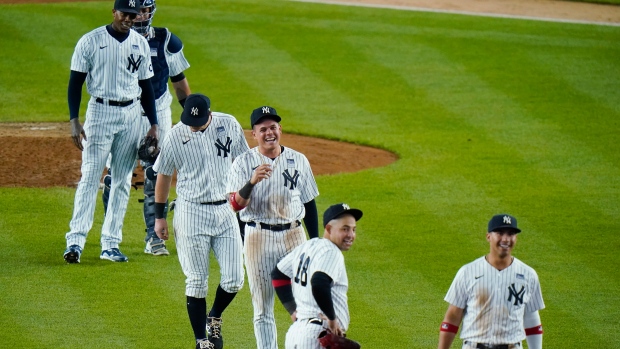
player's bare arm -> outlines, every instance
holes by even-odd
[[[155,227],[155,231],[158,237],[163,240],[168,240],[169,237],[168,224],[164,215],[164,210],[169,193],[171,185],[172,180],[172,176],[165,175],[161,173],[158,173],[155,192],[155,204],[156,214]]]
[[[186,78],[183,78],[182,80],[175,82],[173,80],[172,85],[178,100],[180,104],[184,107],[184,103],[187,97],[191,94],[191,90],[190,89],[189,84]]]
[[[449,305],[448,309],[444,317],[442,324],[440,328],[440,332],[438,348],[441,349],[447,349],[451,346],[458,331],[458,328],[463,318],[464,310],[453,305]]]

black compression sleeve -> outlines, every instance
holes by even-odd
[[[87,73],[80,72],[71,70],[69,82],[68,87],[68,103],[69,109],[70,119],[78,118],[82,94],[82,87],[87,77]]]
[[[310,239],[315,238],[319,236],[318,225],[318,215],[315,201],[313,198],[312,200],[304,204],[305,210],[305,216],[303,220],[304,221],[307,232]]]
[[[171,76],[170,78],[171,82],[175,83],[176,82],[183,81],[181,80],[185,79],[185,76],[183,72],[181,72],[181,73],[175,76]]]
[[[336,318],[331,292],[332,284],[333,280],[330,276],[322,272],[315,272],[311,278],[312,292],[317,304],[323,312],[323,313],[328,319],[333,320]]]
[[[292,290],[291,279],[286,275],[281,272],[276,266],[273,270],[271,274],[275,291],[278,297],[285,308],[290,314],[294,313],[296,309],[296,303],[293,294]]]
[[[244,199],[249,199],[254,186],[249,180],[244,187],[239,190],[239,195]]]
[[[155,97],[153,88],[150,79],[140,80],[138,82],[142,90],[141,100],[141,104],[147,117],[148,117],[150,124],[153,125],[158,124],[155,102]]]

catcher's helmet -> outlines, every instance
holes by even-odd
[[[132,27],[135,31],[143,35],[145,35],[149,32],[154,15],[156,11],[156,5],[155,0],[140,0],[141,9],[148,8],[149,12],[138,16]],[[138,19],[142,19],[142,21],[138,21]]]

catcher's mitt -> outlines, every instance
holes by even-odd
[[[360,349],[361,347],[359,343],[357,342],[342,336],[339,336],[328,331],[322,331],[319,336],[318,339],[322,347],[328,349]]]
[[[156,137],[146,136],[140,143],[138,151],[138,155],[139,159],[145,162],[151,163],[151,164],[155,162],[160,151],[158,147],[158,141]]]

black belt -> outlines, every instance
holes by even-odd
[[[122,101],[118,101],[108,100],[108,105],[113,106],[125,107],[130,105],[134,103],[134,100]],[[96,98],[96,102],[102,104],[104,104],[104,99],[100,98]]]
[[[310,319],[309,319],[307,323],[310,324],[322,325],[322,320],[318,318],[312,318]]]
[[[260,223],[261,230],[262,229],[274,231],[281,231],[290,229],[292,225],[292,223],[282,224],[272,224]],[[247,225],[252,227],[256,227],[256,222],[247,222]],[[299,221],[295,221],[295,224],[296,222],[298,227],[300,223]]]
[[[207,202],[202,202],[199,204],[204,205],[221,205],[226,203],[228,201],[224,200],[219,200],[221,201]]]
[[[476,343],[476,348],[479,349],[508,349],[515,348],[516,345],[514,344],[490,344],[480,343]]]

